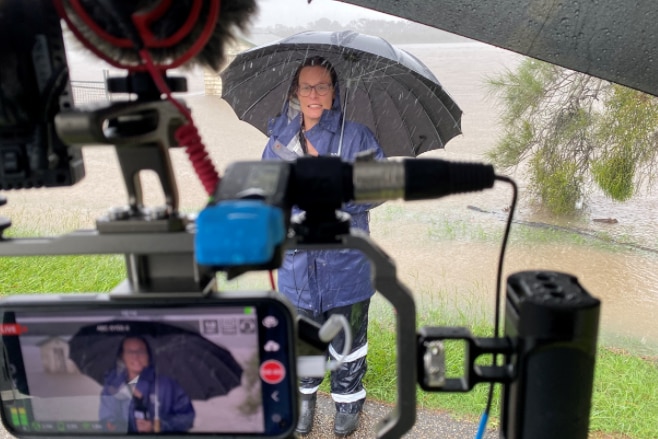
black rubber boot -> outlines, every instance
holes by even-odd
[[[339,436],[347,436],[353,433],[358,427],[361,410],[363,406],[363,400],[356,403],[346,404],[336,404],[336,408],[337,410],[334,421],[334,433]]]
[[[312,394],[300,394],[300,415],[298,423],[296,427],[296,433],[307,435],[311,431],[313,424],[317,396],[316,392]]]

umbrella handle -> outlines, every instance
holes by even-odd
[[[161,432],[161,422],[159,412],[160,406],[159,402],[158,385],[158,376],[156,370],[155,379],[155,388],[154,409],[153,432],[157,433]]]

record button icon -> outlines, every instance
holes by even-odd
[[[285,368],[282,363],[276,360],[267,360],[261,364],[259,372],[261,379],[265,382],[269,384],[277,384],[283,381],[286,375]]]

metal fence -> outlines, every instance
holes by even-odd
[[[75,106],[86,105],[84,104],[105,103],[115,101],[120,101],[131,100],[131,95],[124,93],[109,93],[106,88],[106,83],[109,76],[109,71],[104,69],[102,72],[103,74],[103,81],[89,81],[71,80],[70,82]]]
[[[106,91],[105,81],[71,81],[71,86],[75,105],[85,104],[97,102],[107,102],[111,101],[111,95]]]
[[[72,80],[70,81],[73,97],[74,106],[83,106],[87,104],[109,103],[115,101],[129,101],[134,100],[137,96],[126,93],[109,93],[106,88],[106,84],[109,74],[109,70],[103,70],[104,81],[90,81]],[[221,79],[218,73],[204,73],[205,94],[210,94],[221,95]]]

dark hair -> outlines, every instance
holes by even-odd
[[[302,64],[296,70],[292,80],[289,92],[289,97],[293,97],[297,90],[299,78],[301,70],[305,67],[314,66],[319,66],[325,68],[329,72],[334,89],[338,83],[338,76],[332,64],[326,59],[320,56],[314,56],[312,57],[306,58]]]

